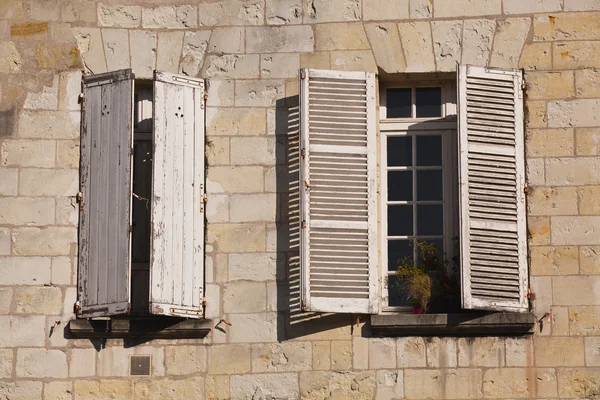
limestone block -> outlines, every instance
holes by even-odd
[[[41,140],[4,140],[0,146],[0,161],[3,166],[41,167],[53,167],[56,159],[56,142],[49,140],[39,141]]]
[[[0,260],[0,285],[41,285],[50,284],[50,280],[51,262],[50,258],[40,257],[2,257]]]
[[[305,371],[300,374],[300,398],[308,400],[314,400],[330,398],[365,400],[374,398],[376,387],[375,371],[353,372],[355,371]]]
[[[251,368],[251,350],[250,345],[236,344],[227,344],[223,345],[211,345],[208,349],[208,371],[210,375],[221,374],[242,374],[250,372]]]
[[[368,71],[375,72],[377,69],[377,65],[372,52],[367,50],[359,50],[355,51],[339,51],[331,52],[331,66],[333,70],[356,71]]]
[[[525,367],[534,365],[533,358],[533,337],[516,337],[514,338],[505,338],[505,345],[506,363],[507,367]]]
[[[0,194],[3,195],[13,196],[17,194],[18,188],[18,170],[15,168],[6,168],[2,167],[4,168],[0,168]]]
[[[276,105],[277,100],[284,98],[284,85],[282,81],[278,80],[245,80],[236,82],[235,91],[236,101],[236,105],[247,107],[266,107]],[[265,115],[265,131],[266,129],[266,112]]]
[[[435,63],[433,51],[431,28],[429,22],[411,22],[409,23],[402,23],[398,24],[398,28],[402,43],[406,64],[406,72],[431,72],[435,71]]]
[[[362,3],[364,21],[393,20],[409,19],[409,0],[394,0],[390,1],[382,0],[363,0]],[[427,12],[427,6],[421,2],[413,0],[410,5],[411,10],[411,14],[410,18],[425,18],[424,16]],[[428,3],[429,7],[429,17],[431,17],[431,4]],[[414,12],[418,15],[413,16]],[[430,0],[424,0],[427,2]]]
[[[64,225],[77,226],[79,217],[79,206],[75,197],[60,197],[56,199],[56,219],[55,223],[58,225]]]
[[[59,74],[58,108],[61,110],[80,111],[81,107],[79,103],[79,95],[81,92],[81,81],[82,75],[81,71],[66,71]]]
[[[204,59],[205,52],[207,48],[211,33],[210,31],[201,31],[189,32],[189,31],[184,34],[182,54],[181,53],[180,68],[182,73],[186,75],[194,77],[198,75]]]
[[[318,341],[312,343],[312,370],[331,370],[331,343],[328,341]]]
[[[208,98],[206,103],[208,107],[218,107],[233,106],[234,102],[234,80],[229,80],[209,79],[207,86]]]
[[[561,69],[593,68],[600,66],[600,62],[598,59],[597,55],[600,50],[600,42],[596,41],[570,41],[566,42],[557,42],[553,43],[553,64],[555,69]]]
[[[19,228],[13,230],[13,254],[27,256],[50,256],[69,255],[71,247],[77,240],[77,229],[73,227],[58,227],[36,228],[30,227],[28,228]]]
[[[271,137],[234,137],[230,139],[230,148],[232,165],[263,165],[267,166],[276,164],[275,143],[275,139]],[[274,200],[270,204],[275,205]],[[275,213],[273,208],[273,216],[274,217]],[[267,220],[275,220],[271,218]]]
[[[233,313],[254,313],[266,311],[266,286],[264,283],[254,282],[237,282],[225,284],[223,291],[223,311],[228,314]]]
[[[456,62],[461,59],[461,53],[462,49],[461,36],[463,25],[463,21],[434,21],[432,24],[433,47],[438,71],[456,71]],[[437,12],[437,3],[435,11]]]
[[[493,50],[490,60],[489,66],[503,68],[517,68],[524,44],[531,26],[531,20],[528,18],[509,18],[498,22],[494,39]]]
[[[577,366],[581,366],[585,365],[584,358],[584,345],[583,338],[579,337],[536,337],[534,340],[534,347],[537,366],[548,367],[554,367],[558,366],[562,367]]]
[[[255,193],[263,191],[264,183],[262,167],[243,166],[237,167],[212,167],[208,169],[207,186],[207,193]]]
[[[244,135],[253,136],[264,135],[266,130],[266,115],[265,110],[254,108],[218,108],[208,107],[206,113],[206,118],[207,136],[225,135],[232,136],[237,136]]]
[[[352,341],[331,341],[331,369],[339,371],[344,370],[348,370],[352,369],[352,361],[353,357],[352,346]]]
[[[145,345],[125,348],[118,345],[106,347],[97,353],[97,366],[96,370],[98,376],[130,376],[130,355],[150,355],[152,360],[151,367],[151,376],[165,376],[164,355],[164,348]]]
[[[526,2],[518,0],[503,0],[504,14],[519,14],[542,13],[562,11],[562,0],[531,0]]]
[[[565,0],[564,9],[566,11],[585,11],[600,10],[600,2],[597,0]]]
[[[132,398],[152,400],[160,400],[169,398],[176,399],[204,399],[204,377],[190,377],[185,379],[158,379],[134,381],[134,392]]]
[[[554,305],[593,305],[600,304],[600,277],[592,276],[555,276],[552,278],[553,292],[553,297]]]
[[[66,169],[56,170],[32,168],[30,169],[21,169],[19,176],[19,193],[23,195],[42,196],[73,196],[77,194],[79,182],[78,170],[72,169]]]
[[[208,165],[212,166],[215,165],[229,165],[229,150],[230,152],[229,137],[212,137],[206,141],[206,156]]]
[[[179,6],[162,6],[151,8],[142,8],[142,26],[145,28],[157,28],[178,29],[195,28],[198,26],[197,13],[196,7],[191,5],[183,5]]]
[[[263,253],[259,254],[229,254],[228,259],[228,272],[230,281],[242,280],[259,281],[271,281],[277,279],[277,271],[283,272],[285,264],[285,260],[274,253]]]
[[[45,340],[45,322],[46,318],[43,316],[0,316],[0,348],[25,346],[30,347],[37,347],[44,346]],[[2,267],[0,264],[0,271],[2,271]]]
[[[268,25],[279,25],[300,24],[302,21],[302,0],[266,0],[266,20]]]
[[[52,81],[52,86],[44,86],[41,92],[29,92],[25,101],[23,108],[28,109],[39,109],[56,110],[58,107],[58,87],[59,77],[57,74]]]
[[[558,370],[558,394],[561,399],[572,398],[582,399],[586,398],[590,399],[598,396],[599,392],[598,388],[600,384],[600,368],[567,368]]]
[[[206,371],[206,347],[202,346],[168,346],[165,350],[166,373],[169,375],[184,375],[193,374]]]
[[[13,373],[13,349],[2,349],[0,352],[0,378],[11,378]]]
[[[600,186],[588,186],[578,188],[579,206],[579,211],[580,215],[600,215]]]
[[[535,370],[534,378],[530,378],[531,374],[528,369],[520,368],[499,368],[486,370],[483,379],[483,395],[487,398],[527,398],[535,394],[539,397],[551,397],[553,392],[556,396],[556,378],[552,370],[544,369],[539,369]]]
[[[230,203],[230,222],[258,222],[260,221],[273,222],[278,218],[282,218],[279,214],[276,194],[270,194],[232,195]]]
[[[596,40],[600,34],[600,13],[559,13],[555,15],[539,15],[535,17],[533,22],[534,32],[534,41],[540,41],[571,40]]]
[[[490,338],[458,338],[458,365],[462,367],[499,367],[504,365],[504,344],[501,338],[488,337]]]
[[[330,52],[316,52],[314,53],[301,53],[300,58],[300,64],[302,68],[326,69],[330,69]]]
[[[525,102],[525,111],[526,115],[525,122],[526,127],[528,128],[547,127],[547,122],[546,111],[547,113],[546,101],[532,101],[534,100]]]
[[[544,159],[528,159],[526,162],[526,168],[527,186],[543,186],[545,183],[545,163]]]
[[[217,26],[240,25],[262,25],[264,22],[264,2],[256,0],[245,1],[239,0],[218,0],[214,2],[205,2],[198,4],[199,16],[199,26]]]
[[[71,400],[72,398],[73,390],[72,386],[73,386],[72,382],[56,381],[53,382],[49,382],[44,385],[44,394],[45,398],[59,400]]]
[[[218,400],[226,400],[230,399],[230,393],[229,389],[230,383],[230,377],[227,375],[210,375],[206,377],[205,388],[205,394],[207,399]]]
[[[482,372],[478,369],[447,369],[437,370],[415,369],[408,369],[404,371],[404,387],[406,399],[429,399],[433,398],[438,399],[446,398],[453,399],[478,399],[483,397],[481,389],[482,379]]]
[[[536,188],[529,191],[527,195],[528,200],[527,205],[529,215],[578,215],[577,190],[575,187],[557,187],[547,188],[543,188]]]
[[[589,97],[596,98],[600,97],[600,70],[593,68],[595,69],[583,69],[575,71],[575,83],[576,87],[575,90],[577,97]]]
[[[132,28],[140,26],[141,20],[141,7],[132,5],[128,6],[118,5],[114,6],[101,3],[98,6],[98,22],[99,26]]]
[[[252,371],[257,373],[270,372],[280,372],[301,371],[310,370],[313,353],[314,353],[310,342],[285,342],[278,344],[265,344],[253,345],[252,350]]]
[[[552,277],[546,276],[541,277],[537,276],[530,277],[530,284],[532,292],[536,293],[536,299],[533,301],[534,311],[542,315],[549,310],[553,303],[552,296]],[[548,330],[552,327],[544,327],[544,330],[540,333],[545,334],[549,334]]]
[[[297,78],[300,65],[300,54],[269,54],[261,56],[261,76],[264,78]],[[286,96],[290,96],[286,90]]]
[[[569,319],[570,335],[596,336],[600,335],[600,324],[597,323],[600,319],[600,306],[578,306],[574,307],[569,307]]]
[[[80,121],[79,113],[73,112],[68,113],[61,111],[51,111],[25,110],[21,112],[18,122],[18,135],[23,138],[58,139],[67,139],[78,138]]]
[[[530,266],[532,275],[538,276],[549,275],[573,275],[578,273],[579,267],[578,247],[562,246],[545,246],[543,247],[530,247],[530,254],[531,259]]]
[[[360,336],[356,336],[352,338],[352,355],[353,359],[352,361],[354,370],[368,369],[369,367],[368,363],[369,359],[369,339]]]
[[[102,379],[104,380],[78,380],[74,381],[74,391],[76,400],[92,399],[105,400],[121,398],[133,398],[133,384],[131,380]]]
[[[56,161],[57,167],[68,168],[79,168],[80,144],[80,140],[60,140],[56,142]]]
[[[600,275],[600,246],[582,246],[580,249],[580,270],[581,274],[588,275]]]
[[[396,344],[394,339],[388,338],[384,338],[380,339],[369,339],[369,369],[396,368]]]
[[[366,36],[365,29],[362,23],[355,23],[331,24],[320,24],[315,26],[316,51],[343,50],[369,50],[370,46]]]
[[[22,19],[24,15],[24,9],[22,0],[9,0],[3,1],[0,5],[0,18],[5,19]]]
[[[33,314],[59,315],[62,309],[62,293],[60,289],[55,287],[21,287],[16,289],[14,295],[15,308],[17,313]]]
[[[96,23],[97,19],[97,11],[90,1],[86,0],[76,0],[61,4],[61,20],[65,22],[81,22]]]
[[[38,399],[42,398],[42,391],[43,383],[38,381],[24,381],[8,382],[2,381],[0,384],[0,392],[7,400],[20,399]]]
[[[434,7],[434,18],[463,17],[500,14],[502,13],[500,0],[436,0]]]
[[[431,368],[444,368],[451,367],[455,368],[457,365],[457,341],[453,338],[441,338],[433,337],[433,338],[425,338],[427,358],[427,366]]]
[[[569,307],[552,307],[551,312],[552,334],[556,336],[567,336],[570,334],[569,327]]]
[[[210,195],[210,200],[206,204],[206,218],[209,223],[225,222],[229,222],[229,197],[226,195]]]
[[[0,41],[0,73],[15,73],[20,71],[22,66],[23,60],[13,42],[9,41]]]
[[[130,48],[135,50],[135,57],[132,57],[131,62],[131,67],[135,72],[136,78],[152,78],[156,63],[157,41],[157,37],[156,33],[148,31],[143,31],[131,30],[129,32]]]
[[[257,78],[259,75],[259,56],[254,54],[250,55],[227,55],[211,55],[207,57],[204,68],[204,75],[209,78],[228,78],[232,79],[249,78]]]
[[[96,351],[94,348],[84,349],[71,349],[70,355],[69,366],[69,377],[79,377],[94,376],[96,372]]]
[[[184,36],[183,32],[177,31],[179,32],[160,32],[158,35],[158,46],[156,66],[157,70],[174,73],[178,73],[182,46]]]
[[[525,45],[521,54],[518,66],[526,70],[547,70],[552,69],[551,48],[552,47],[551,43],[531,43]]]
[[[268,343],[277,341],[277,328],[278,322],[277,313],[269,313],[245,314],[229,314],[229,320],[232,325],[229,329],[230,339],[230,343],[257,343],[264,342]]]
[[[406,68],[406,63],[403,54],[402,47],[398,30],[398,25],[394,23],[373,23],[371,24],[365,24],[366,33],[371,44],[373,53],[371,57],[375,58],[377,67],[378,67],[389,73],[393,73],[404,72]],[[332,61],[334,61],[333,54],[332,52]],[[335,64],[332,62],[332,68]]]
[[[586,366],[593,366],[595,367],[600,366],[600,338],[589,337],[584,338],[585,352],[585,362]]]
[[[336,0],[332,1],[328,0],[304,0],[304,8],[305,12],[303,20],[304,24],[309,24],[340,21],[357,21],[361,19],[361,5],[360,0]]]
[[[102,34],[104,41],[104,50],[106,58],[107,67],[109,71],[130,68],[129,38],[127,29],[103,29]]]
[[[580,157],[578,158],[556,158],[546,159],[546,177],[548,185],[596,185],[600,184],[600,160],[596,157]]]
[[[397,364],[398,368],[413,368],[426,367],[426,346],[423,338],[419,337],[403,337],[397,339]]]
[[[90,74],[96,74],[106,72],[107,68],[105,60],[102,37],[99,28],[78,27],[73,29],[74,36],[76,41],[78,50],[84,64],[86,72]]]
[[[382,371],[377,371],[377,398],[384,398],[382,399],[391,398],[402,398],[404,395],[404,386],[403,375],[402,371],[380,370]]]
[[[9,255],[10,255],[11,245],[11,237],[10,230],[7,228],[0,228],[0,256]]]
[[[212,224],[208,226],[207,242],[214,244],[217,251],[222,252],[260,252],[265,250],[265,229],[264,224]]]
[[[226,27],[222,28],[217,28],[213,29],[210,39],[208,49],[209,53],[244,53],[245,41],[245,37],[244,32],[245,28],[241,27]]]
[[[17,351],[16,374],[19,377],[25,377],[42,378],[46,377],[65,378],[68,376],[68,368],[66,354],[60,350],[35,349],[25,348],[21,348]]]
[[[527,83],[527,93],[528,99],[557,99],[574,97],[574,75],[573,71],[559,71],[555,72],[527,72],[524,78]]]
[[[13,289],[8,287],[3,287],[5,288],[0,288],[0,315],[10,314],[12,302]],[[3,369],[0,365],[0,371]],[[1,371],[0,374],[1,377]],[[1,360],[0,363],[1,365]]]
[[[252,397],[261,398],[269,398],[292,399],[299,398],[299,394],[298,379],[296,374],[288,373],[289,374],[282,373],[278,374],[244,375],[235,375],[231,376],[230,392],[232,400],[238,400],[247,399],[252,393]]]
[[[262,27],[246,28],[246,52],[251,53],[293,52],[310,52],[314,51],[314,41],[312,26],[303,26]]]

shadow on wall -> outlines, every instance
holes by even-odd
[[[344,327],[352,327],[352,316],[345,314],[328,314],[305,312],[301,311],[300,244],[300,214],[299,169],[300,151],[299,128],[299,96],[291,96],[277,101],[275,123],[277,166],[276,176],[277,206],[278,213],[277,220],[277,255],[285,260],[284,264],[285,268],[277,268],[277,278],[278,341],[282,341],[305,336],[324,331]]]
[[[14,106],[0,111],[0,138],[12,136],[15,130],[15,123],[17,119],[17,108],[18,107]]]

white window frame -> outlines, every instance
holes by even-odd
[[[444,224],[443,232],[444,240],[444,253],[450,260],[455,254],[455,238],[458,234],[458,186],[457,165],[458,161],[457,140],[456,105],[456,88],[451,81],[428,81],[426,82],[407,82],[403,84],[380,84],[380,113],[379,136],[380,142],[379,167],[379,194],[380,214],[379,225],[381,241],[380,246],[381,261],[380,266],[380,309],[382,313],[410,312],[410,307],[388,306],[388,277],[394,273],[388,272],[387,197],[387,138],[393,136],[406,136],[418,131],[416,135],[441,134],[442,138],[442,153]],[[415,89],[419,87],[442,87],[442,112],[441,117],[416,118],[386,118],[386,89],[401,88],[412,88],[412,116],[416,115],[415,108]],[[417,177],[413,175],[413,200],[416,189],[415,181]],[[413,141],[413,159],[415,155],[415,141]],[[407,239],[416,236],[413,231],[413,236],[406,236]]]

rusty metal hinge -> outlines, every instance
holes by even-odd
[[[202,304],[202,306],[206,307],[207,305],[207,298],[205,297],[203,297],[201,302]]]
[[[301,157],[304,159],[306,155],[306,149],[304,148],[302,148],[301,153]]]
[[[528,299],[532,301],[534,301],[536,298],[536,296],[534,292],[533,292],[529,289],[528,288],[527,297]]]
[[[300,75],[302,80],[306,79],[306,70],[302,69],[301,72],[301,74]]]
[[[301,224],[301,228],[303,229],[306,228],[306,222],[304,219]]]
[[[79,204],[80,211],[83,211],[84,207],[84,199],[83,194],[82,192],[78,192],[76,196],[76,200]]]

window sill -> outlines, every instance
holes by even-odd
[[[201,320],[164,317],[133,317],[129,318],[117,318],[102,320],[79,319],[70,321],[68,329],[72,337],[77,338],[128,338],[163,339],[182,338],[180,339],[203,338],[210,332],[211,326],[210,320]]]
[[[533,333],[535,318],[533,313],[506,313],[474,312],[472,313],[428,314],[384,314],[371,316],[371,326],[373,335],[378,337],[401,336],[471,336],[494,335],[524,335]]]

